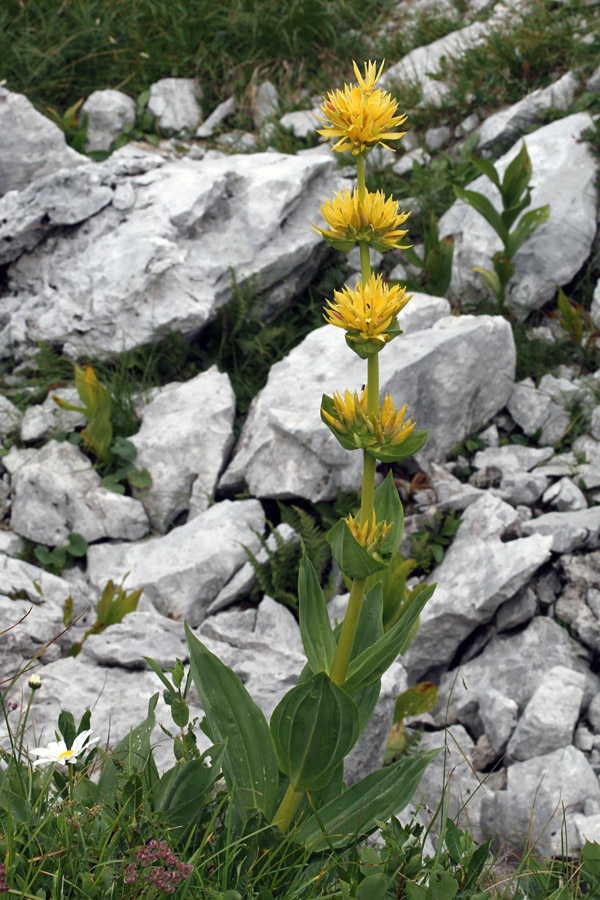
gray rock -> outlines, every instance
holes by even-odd
[[[549,459],[552,455],[552,450],[547,448],[536,448],[515,444],[498,447],[490,447],[475,454],[472,464],[474,468],[481,469],[491,466],[499,468],[503,474],[520,470],[528,472]],[[546,472],[545,467],[542,471]]]
[[[13,189],[19,191],[28,186],[33,178],[49,175],[62,168],[71,168],[85,162],[85,157],[68,147],[61,129],[36,110],[24,95],[12,93],[0,85],[0,132],[3,136],[2,143],[2,161],[0,165],[0,197]],[[0,224],[3,217],[0,213]]]
[[[259,84],[256,91],[253,116],[254,116],[255,127],[259,128],[279,112],[280,107],[278,93],[276,88],[270,81],[266,81]]]
[[[256,576],[252,565],[248,560],[235,574],[232,578],[223,588],[207,610],[207,614],[210,615],[229,606],[239,597],[250,592],[256,582]],[[290,542],[299,543],[299,536],[289,524],[281,523],[275,530],[279,536],[286,544]],[[270,556],[262,546],[254,556],[259,563],[266,563]],[[267,539],[267,547],[274,552],[277,548],[277,540],[271,533]]]
[[[402,176],[407,175],[412,172],[415,163],[419,166],[427,166],[431,160],[431,156],[418,146],[417,148],[408,152],[403,155],[396,161],[392,165],[392,169],[396,175]]]
[[[191,78],[164,78],[151,85],[147,111],[157,119],[161,131],[175,133],[185,132],[190,135],[194,134],[202,118],[202,110],[200,104],[202,97],[202,91],[197,81]]]
[[[514,258],[516,272],[508,287],[507,302],[522,319],[532,309],[539,308],[554,296],[557,284],[563,285],[569,282],[589,255],[596,228],[596,163],[586,142],[580,140],[582,133],[593,125],[589,113],[578,113],[550,123],[527,136],[526,144],[532,165],[533,183],[531,209],[550,203],[550,218],[529,237]],[[481,277],[472,270],[473,265],[492,269],[491,256],[503,245],[494,230],[479,213],[461,201],[456,201],[440,220],[439,227],[440,238],[451,234],[455,237],[453,264],[452,287],[455,292],[469,291],[480,297],[486,291]],[[498,189],[483,174],[467,187],[482,193],[499,209],[500,204]],[[501,176],[522,147],[519,140],[495,165]],[[568,219],[569,227],[567,235],[563,224]],[[555,190],[558,181],[561,185],[560,193]]]
[[[526,535],[544,535],[552,537],[552,550],[556,553],[569,553],[576,549],[583,547],[595,550],[600,544],[600,507],[591,507],[587,509],[568,512],[551,512],[530,520],[522,524],[522,532]]]
[[[578,588],[574,585],[567,585],[555,604],[555,614],[557,618],[570,626],[572,634],[576,635],[583,644],[596,651],[600,651],[600,624],[597,614],[585,601],[583,597],[579,595]],[[591,597],[592,602],[594,606],[594,593],[592,588],[588,593]]]
[[[521,590],[513,597],[505,602],[498,610],[496,615],[495,622],[496,628],[498,632],[506,631],[519,626],[529,621],[535,615],[537,608],[537,599],[533,590],[530,587],[526,587]]]
[[[515,386],[507,405],[512,417],[527,435],[532,435],[541,428],[540,444],[553,445],[561,440],[570,423],[570,414],[565,410],[569,399],[561,391],[553,376],[544,375],[537,389],[529,377]]]
[[[19,426],[23,415],[19,409],[4,395],[0,395],[0,440],[4,439],[14,430]]]
[[[471,113],[460,123],[455,130],[455,137],[459,138],[467,135],[476,129],[480,123],[480,117],[475,113]]]
[[[389,734],[392,726],[395,703],[398,695],[408,688],[407,674],[400,662],[395,662],[383,675],[380,695],[373,715],[359,739],[344,761],[344,781],[349,786],[360,780],[383,766],[383,758]]]
[[[451,474],[444,468],[432,462],[427,468],[428,479],[435,491],[435,504],[437,509],[442,512],[447,512],[452,509],[459,511],[465,509],[481,497],[483,492],[479,489],[462,482]],[[415,499],[417,503],[432,501],[429,492],[425,491],[416,493]]]
[[[119,667],[127,669],[148,669],[149,665],[143,657],[147,656],[153,658],[163,670],[173,666],[178,657],[184,662],[190,659],[182,624],[168,619],[153,612],[135,611],[126,615],[121,622],[110,626],[98,635],[90,635],[83,644],[82,657],[88,659],[100,667]]]
[[[486,494],[464,512],[458,532],[440,565],[434,570],[429,580],[437,583],[436,591],[421,614],[419,632],[402,661],[412,677],[419,677],[431,668],[451,661],[459,646],[477,626],[489,622],[499,607],[525,585],[533,573],[550,558],[551,539],[538,537],[535,541],[525,538],[503,543],[500,538],[508,526],[516,521],[517,513],[503,501]]]
[[[52,398],[56,396],[69,403],[81,406],[82,402],[75,388],[55,388],[46,398],[42,404],[28,407],[23,416],[20,429],[21,439],[24,443],[36,442],[47,438],[52,434],[61,431],[70,432],[85,424],[87,420],[83,413],[62,409]]]
[[[514,506],[522,505],[531,506],[538,500],[547,488],[549,479],[543,472],[531,472],[509,471],[504,474],[499,487],[491,488],[491,493],[499,497]]]
[[[196,138],[206,138],[211,136],[216,128],[235,110],[235,96],[231,96],[219,104],[198,128],[195,135]]]
[[[0,530],[0,554],[12,557],[18,557],[26,553],[26,544],[24,540],[17,535],[10,531]],[[2,490],[1,485],[4,483],[0,482],[0,495]]]
[[[586,83],[586,91],[592,92],[596,92],[600,91],[600,66],[598,66],[591,75]]]
[[[379,83],[383,86],[388,87],[398,81],[407,81],[420,84],[422,91],[420,105],[440,103],[448,91],[448,85],[431,77],[439,72],[445,59],[459,57],[469,48],[484,43],[489,29],[488,23],[477,22],[450,33],[428,45],[419,47],[411,51],[398,62],[385,71]]]
[[[581,724],[576,727],[573,742],[575,747],[585,752],[591,752],[594,745],[594,735],[585,725]]]
[[[600,814],[596,814],[591,816],[579,813],[575,813],[572,817],[572,822],[576,829],[578,838],[578,849],[582,848],[586,842],[595,843],[600,843]]]
[[[596,551],[591,553],[577,554],[572,556],[566,555],[562,556],[560,560],[560,565],[564,575],[564,580],[577,586],[582,588],[582,593],[584,593],[590,588],[600,589],[600,552]],[[560,586],[560,581],[559,586],[554,593],[557,593]]]
[[[102,586],[108,576],[117,581],[129,573],[127,583],[129,591],[144,586],[144,594],[162,614],[175,619],[186,618],[193,627],[203,620],[207,608],[234,573],[246,560],[244,544],[256,553],[260,544],[253,530],[261,531],[264,523],[262,508],[258,500],[243,501],[224,501],[215,505],[188,523],[172,530],[169,534],[142,542],[102,544],[90,548],[88,552],[88,578],[93,585]]]
[[[526,706],[507,746],[507,753],[512,759],[521,760],[527,759],[569,746],[573,740],[574,732],[583,698],[586,680],[584,675],[562,666],[555,666],[543,674],[539,685]]]
[[[109,537],[136,540],[144,536],[150,527],[142,504],[130,497],[114,493],[102,487],[100,476],[80,450],[68,442],[61,443],[50,441],[12,475],[13,500],[10,520],[12,530],[31,541],[54,547],[67,544],[69,532],[79,533],[89,542]]]
[[[553,506],[560,512],[587,509],[587,500],[580,488],[575,485],[571,479],[564,477],[547,489],[542,498],[544,503]]]
[[[574,72],[568,72],[546,88],[542,88],[532,91],[515,104],[488,117],[478,129],[478,151],[483,155],[489,155],[488,151],[513,141],[526,130],[528,126],[537,120],[541,112],[549,108],[561,109],[566,112],[572,104],[578,85],[578,80]]]
[[[569,635],[567,631],[548,617],[535,617],[524,630],[515,634],[499,634],[490,641],[479,656],[462,665],[459,670],[452,670],[443,675],[439,683],[438,701],[434,711],[436,722],[443,724],[447,712],[449,722],[456,721],[457,706],[464,708],[468,702],[476,708],[480,702],[484,705],[490,690],[495,690],[517,703],[519,708],[523,709],[539,685],[541,673],[555,666],[563,666],[586,675],[586,684],[584,706],[600,689],[600,682],[597,676],[590,672],[585,649]]]
[[[286,156],[278,153],[169,161],[135,147],[123,147],[103,163],[84,166],[71,174],[84,193],[106,192],[80,218],[96,213],[84,226],[56,236],[9,268],[11,294],[3,298],[4,324],[0,332],[0,354],[18,354],[37,339],[63,345],[75,357],[93,348],[97,355],[115,353],[156,340],[170,329],[185,335],[197,334],[232,296],[231,268],[240,285],[252,280],[269,312],[283,307],[297,291],[306,286],[325,252],[323,242],[306,223],[317,216],[324,193],[341,185],[332,172],[335,160],[321,156]],[[69,214],[67,224],[76,224],[80,202],[63,178],[59,186],[50,181],[4,199],[22,203],[23,232],[11,228],[11,247],[20,241],[26,247],[34,242],[28,227],[49,216],[59,199]],[[113,197],[113,185],[129,184],[136,193],[135,205],[125,213],[111,206],[99,211]]]
[[[592,412],[590,422],[590,428],[591,436],[596,440],[600,440],[600,406],[595,406]]]
[[[237,128],[218,137],[218,144],[228,151],[238,153],[247,153],[256,150],[258,142],[255,136],[250,132],[245,132]]]
[[[87,115],[86,151],[109,150],[117,137],[124,132],[125,126],[134,124],[136,116],[136,104],[132,98],[120,91],[111,89],[96,90],[90,94],[83,104],[80,111],[80,124]]]
[[[284,114],[279,121],[280,127],[290,130],[297,137],[303,139],[315,133],[316,129],[321,127],[322,123],[317,118],[318,115],[322,115],[319,106],[309,110],[300,110]]]
[[[516,702],[493,688],[480,692],[478,700],[479,705],[478,712],[485,731],[485,735],[494,751],[499,754],[503,752],[517,723],[518,717],[518,706]]]
[[[183,383],[172,383],[161,388],[141,410],[142,423],[140,429],[130,440],[137,447],[136,466],[147,468],[152,478],[152,488],[138,494],[154,527],[163,533],[180,513],[190,509],[190,519],[207,509],[215,489],[218,477],[233,443],[233,421],[235,413],[235,396],[228,376],[214,367]]]
[[[522,836],[529,835],[528,844],[533,852],[542,853],[546,856],[560,853],[563,839],[563,808],[571,815],[582,811],[586,800],[600,801],[600,789],[597,778],[582,752],[573,747],[568,747],[509,766],[507,770],[507,789],[482,800],[482,824],[489,834],[497,835],[512,844],[519,841]],[[575,845],[577,834],[568,817],[566,838],[570,849]]]
[[[600,735],[600,693],[597,693],[592,699],[587,710],[587,717],[594,734],[596,735]]]
[[[426,131],[424,138],[427,148],[432,151],[438,150],[445,146],[450,140],[452,136],[452,129],[447,126],[443,125],[436,128],[431,128]]]
[[[74,169],[61,169],[56,172],[35,180],[20,192],[10,192],[0,199],[0,264],[12,262],[24,253],[33,250],[52,232],[60,226],[74,226],[95,215],[110,204],[114,193],[112,187],[103,182],[101,171],[89,163]],[[49,275],[47,289],[56,306],[57,283],[65,281],[56,273]],[[12,313],[10,300],[6,305],[7,318]],[[69,268],[74,269],[72,256]],[[67,243],[70,239],[65,235]]]
[[[364,382],[365,364],[346,350],[340,329],[325,327],[312,333],[270,371],[267,385],[253,401],[234,456],[219,485],[230,489],[246,483],[253,496],[278,497],[302,496],[315,501],[334,497],[338,490],[355,489],[360,482],[361,462],[358,454],[348,455],[319,420],[318,414],[322,393],[332,394],[336,390],[358,388]],[[418,456],[419,461],[440,457],[501,408],[510,390],[514,361],[512,335],[504,318],[450,316],[439,321],[431,329],[412,333],[409,341],[403,336],[381,356],[381,397],[389,391],[397,405],[408,404],[408,415],[414,410],[418,428],[432,428],[427,446]],[[398,319],[403,329],[411,303]],[[461,357],[461,366],[457,369],[455,361]]]

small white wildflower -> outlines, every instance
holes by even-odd
[[[91,748],[92,744],[96,743],[100,738],[96,738],[89,740],[91,730],[81,732],[75,738],[72,746],[69,750],[63,740],[50,742],[47,747],[36,748],[29,751],[40,758],[33,762],[33,766],[53,764],[57,763],[62,764],[72,764],[76,763],[78,756]]]

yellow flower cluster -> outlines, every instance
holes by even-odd
[[[332,427],[341,434],[351,436],[358,447],[375,449],[401,445],[416,427],[410,418],[404,423],[407,407],[406,403],[399,411],[394,407],[390,393],[386,394],[383,405],[377,414],[367,414],[367,391],[365,387],[360,398],[357,392],[352,393],[346,388],[344,399],[337,391],[332,397],[336,415],[329,414],[322,406],[321,411],[323,416]]]
[[[399,227],[407,221],[410,213],[398,212],[398,203],[391,197],[386,198],[383,191],[366,192],[362,203],[357,189],[352,192],[345,188],[342,193],[335,193],[333,200],[327,200],[321,206],[321,212],[329,228],[312,227],[329,243],[337,249],[344,251],[350,250],[356,241],[364,241],[372,244],[375,250],[382,252],[395,248],[404,249],[409,245],[399,243],[408,231]]]
[[[355,520],[350,513],[345,520],[355,540],[370,554],[374,554],[390,534],[392,525],[388,525],[386,521],[377,522],[375,512],[373,512],[372,517],[362,525]]]
[[[374,341],[382,345],[391,338],[387,332],[396,316],[410,300],[412,295],[406,295],[406,289],[396,284],[392,286],[383,283],[381,275],[372,275],[363,286],[359,280],[354,289],[345,286],[340,290],[334,290],[334,300],[327,300],[328,307],[323,314],[327,322],[354,334],[365,341]]]
[[[323,128],[316,131],[327,140],[336,139],[333,149],[339,152],[351,150],[353,155],[358,155],[380,143],[388,149],[393,150],[384,142],[398,140],[406,133],[394,130],[406,121],[406,115],[397,115],[397,103],[388,92],[375,87],[383,68],[383,63],[378,72],[374,62],[365,63],[365,73],[363,78],[355,62],[354,68],[359,85],[344,85],[343,91],[330,91],[321,107],[324,117],[318,117],[321,122],[325,123]]]

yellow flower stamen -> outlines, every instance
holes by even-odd
[[[70,749],[60,753],[58,758],[61,759],[67,757],[72,757],[74,752]]]
[[[406,289],[397,285],[389,286],[384,284],[381,275],[372,276],[363,286],[359,280],[354,290],[346,286],[338,291],[334,291],[334,301],[327,300],[328,308],[323,312],[327,322],[354,333],[364,340],[371,340],[384,344],[389,340],[389,335],[386,333],[394,318],[410,300],[412,295],[406,295]]]
[[[385,64],[385,59],[377,72],[376,63],[371,61],[363,63],[365,72],[364,77],[361,75],[360,70],[356,62],[353,60],[353,66],[359,85],[365,93],[370,93],[374,90],[375,86],[381,75]]]
[[[391,525],[388,525],[386,521],[377,522],[375,512],[373,512],[372,516],[362,525],[357,522],[350,513],[345,520],[353,536],[357,541],[368,553],[372,553],[376,552],[378,547],[386,540],[391,531]]]
[[[381,252],[394,248],[405,249],[411,245],[401,245],[400,242],[408,230],[399,228],[408,218],[410,213],[398,211],[398,203],[391,197],[386,198],[383,191],[367,192],[361,204],[358,189],[352,193],[347,188],[335,194],[333,200],[326,200],[321,207],[321,212],[329,228],[321,228],[313,224],[313,228],[322,235],[324,239],[341,250],[349,250],[356,241],[366,241],[372,244]]]

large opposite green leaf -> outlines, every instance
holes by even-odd
[[[427,586],[422,584],[422,590],[417,594],[406,611],[402,614],[397,623],[372,646],[359,654],[349,663],[346,680],[343,685],[344,689],[350,693],[363,688],[380,678],[400,653],[411,634],[412,629],[425,604],[432,595],[436,585]]]
[[[199,820],[205,812],[205,805],[211,790],[221,771],[222,762],[226,747],[226,741],[209,748],[200,758],[179,761],[173,768],[164,773],[154,792],[156,810],[161,813],[161,821],[165,822],[169,828],[175,831],[175,837],[180,841]],[[211,765],[207,765],[207,756],[211,756]]]
[[[502,182],[501,190],[503,201],[505,208],[509,208],[515,206],[521,201],[523,192],[527,189],[532,173],[532,165],[526,147],[524,140],[522,146],[518,154],[510,163],[505,171]]]
[[[380,553],[388,562],[397,552],[402,539],[404,524],[404,512],[397,488],[394,482],[392,470],[390,470],[381,485],[378,486],[374,493],[374,508],[377,522],[386,521],[391,530],[387,539],[382,543]]]
[[[326,535],[327,540],[331,547],[333,557],[345,576],[349,578],[365,578],[374,573],[386,568],[388,562],[377,560],[366,551],[355,539],[345,519],[340,519]]]
[[[454,191],[457,198],[469,204],[486,219],[496,232],[505,245],[508,238],[508,233],[501,219],[500,215],[489,199],[482,194],[474,191],[467,190],[454,186]]]
[[[193,679],[215,741],[227,741],[223,767],[224,776],[229,787],[235,787],[234,800],[238,813],[244,822],[258,809],[271,819],[277,805],[279,773],[277,759],[266,720],[261,710],[254,702],[235,673],[225,665],[196,638],[186,623],[185,629],[190,655],[190,663]]]
[[[270,726],[281,769],[289,777],[294,790],[317,789],[324,787],[332,776],[333,771],[344,758],[357,740],[359,731],[359,714],[358,707],[346,692],[332,681],[324,671],[310,677],[307,681],[297,685],[285,695],[272,714]]]
[[[302,640],[307,659],[312,671],[316,673],[322,671],[329,673],[332,665],[336,647],[336,643],[331,626],[323,593],[315,569],[304,551],[299,567],[298,582],[299,621]]]
[[[474,165],[496,185],[500,189],[500,179],[496,170],[491,161],[482,158],[476,157],[473,154],[469,153],[467,155],[470,162]]]
[[[357,838],[368,835],[375,827],[375,820],[384,820],[399,813],[410,801],[415,793],[425,769],[440,751],[433,750],[402,759],[393,765],[371,774],[328,803],[319,810],[319,819],[323,826],[324,834],[315,815],[309,817],[297,831],[296,838],[312,851],[326,850],[330,844],[339,848],[356,842]]]
[[[548,220],[550,213],[550,208],[547,204],[546,206],[534,209],[523,215],[509,238],[508,249],[508,255],[512,259],[518,250],[530,234],[541,224]]]

